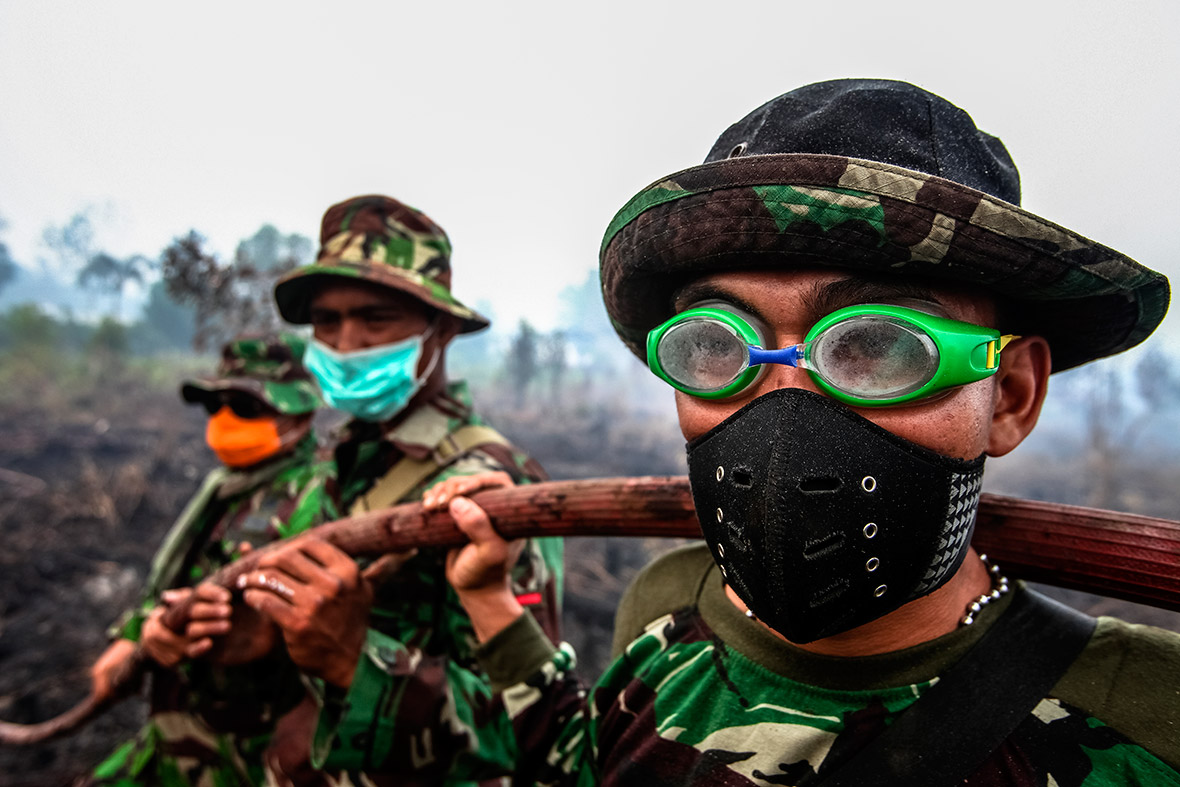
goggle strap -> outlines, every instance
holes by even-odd
[[[749,365],[751,366],[768,363],[775,363],[799,368],[800,357],[804,344],[795,345],[776,350],[765,350],[754,345],[749,346]]]

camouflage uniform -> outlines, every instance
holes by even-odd
[[[352,684],[346,693],[316,681],[321,708],[312,748],[313,764],[339,784],[507,785],[517,754],[508,718],[473,655],[475,640],[470,621],[444,577],[445,550],[421,551],[395,574],[376,583],[369,630]],[[428,487],[453,476],[505,470],[519,485],[546,478],[540,466],[483,424],[473,410],[467,385],[452,381],[445,392],[384,424],[351,420],[335,450],[338,475],[334,495],[341,509],[356,512],[383,505],[419,500]],[[457,318],[462,334],[487,327],[487,320],[459,302],[450,292],[450,243],[442,229],[424,214],[385,196],[357,197],[333,206],[324,215],[318,261],[289,274],[276,286],[275,299],[284,318],[297,324],[310,321],[310,300],[325,277],[360,279],[399,290]],[[514,590],[548,641],[559,641],[562,547],[560,539],[529,540],[513,573]],[[420,462],[417,480],[390,499],[379,491],[405,462]],[[476,438],[461,437],[477,427]]]
[[[198,658],[171,670],[155,665],[151,671],[150,720],[138,737],[122,746],[95,769],[94,783],[117,785],[256,785],[265,782],[261,758],[276,720],[307,693],[294,665],[281,649],[254,663],[225,667]],[[290,451],[256,466],[239,470],[222,467],[212,470],[172,527],[154,560],[141,603],[112,628],[112,635],[138,642],[144,620],[166,589],[193,586],[237,557],[242,541],[257,546],[299,533],[336,515],[325,489],[332,470],[331,462],[317,459],[315,437],[309,433]],[[298,415],[312,413],[319,401],[306,372],[299,364],[304,342],[293,335],[273,338],[242,338],[226,344],[216,377],[189,381],[182,388],[183,398],[192,403],[215,391],[237,390],[259,397],[280,413]]]
[[[905,651],[849,660],[811,654],[780,640],[737,610],[725,595],[721,576],[705,545],[692,545],[659,558],[636,579],[620,606],[615,639],[615,661],[587,696],[572,678],[573,652],[551,648],[524,618],[484,646],[481,656],[512,717],[522,752],[519,783],[555,785],[811,785],[864,747],[974,644],[1008,608],[1011,596],[985,608],[977,623]],[[1180,635],[1103,617],[1088,646],[1046,698],[964,784],[971,785],[1180,785],[1180,735],[1173,712],[1180,666]],[[937,748],[939,731],[931,730],[929,745]]]
[[[445,550],[423,550],[393,576],[377,585],[368,636],[354,680],[347,693],[327,691],[312,751],[316,764],[328,771],[349,770],[356,784],[360,770],[376,784],[501,784],[497,777],[511,772],[516,755],[507,719],[476,664],[471,624],[444,576]],[[347,436],[336,449],[341,503],[349,506],[403,455],[430,456],[436,446],[464,425],[479,424],[464,383],[452,383],[445,394],[411,412],[390,429],[357,420],[349,424]],[[513,575],[515,593],[540,624],[547,642],[559,637],[562,551],[559,539],[530,539]],[[416,501],[431,486],[452,476],[504,470],[521,483],[545,479],[538,464],[506,444],[490,443],[459,455],[402,496],[401,501]]]
[[[634,197],[610,223],[601,247],[601,276],[606,309],[619,336],[642,359],[647,332],[671,316],[678,288],[716,273],[833,268],[850,272],[848,286],[912,277],[994,296],[1010,331],[1047,338],[1056,371],[1122,351],[1142,341],[1162,320],[1169,298],[1167,279],[1120,254],[1019,208],[1019,178],[1000,141],[978,130],[964,111],[911,85],[883,80],[839,80],[804,87],[761,106],[722,135],[703,164],[660,179]],[[551,647],[524,616],[482,646],[478,654],[509,712],[521,751],[517,782],[554,785],[817,785],[874,740],[1007,614],[1024,587],[983,606],[972,624],[907,649],[854,659],[823,656],[795,647],[740,611],[725,594],[721,570],[705,545],[672,552],[649,566],[628,590],[616,620],[615,661],[588,694],[572,680],[573,652]],[[1180,635],[1103,617],[1083,650],[1034,708],[963,783],[983,785],[1180,785]],[[930,729],[906,748],[970,740],[973,707],[963,707],[963,729]]]

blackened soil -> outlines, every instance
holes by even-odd
[[[182,406],[173,394],[125,390],[117,396],[65,414],[46,412],[33,406],[0,414],[0,719],[24,723],[40,721],[67,709],[87,694],[89,666],[107,645],[105,628],[136,600],[151,558],[169,525],[214,461],[202,438],[204,422],[199,413]],[[99,761],[121,740],[135,733],[143,719],[143,701],[131,698],[73,735],[43,745],[0,748],[0,782],[6,785],[64,785]]]

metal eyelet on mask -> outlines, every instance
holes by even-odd
[[[875,557],[870,557],[866,563],[865,568],[867,572],[871,572],[875,571],[879,567],[880,563],[879,559]]]
[[[877,523],[870,522],[863,527],[862,532],[866,539],[872,539],[877,535],[878,529]]]
[[[887,591],[887,586],[883,584],[877,587],[874,591],[874,596],[878,598],[884,596]]]
[[[727,577],[727,573],[726,569],[724,565],[719,565],[720,573],[721,573],[723,577]]]
[[[719,524],[723,521],[724,516],[722,508],[717,508],[716,513],[716,518]]]
[[[875,478],[871,476],[866,476],[861,480],[861,485],[864,491],[871,493],[876,489],[877,483]]]
[[[727,157],[731,159],[738,157],[744,154],[747,148],[747,142],[742,142],[732,148]]]
[[[718,545],[718,553],[721,558],[725,558],[725,550],[723,545],[719,544]]]
[[[725,471],[723,466],[718,466],[716,470],[716,479],[719,483],[722,481],[725,475]]]

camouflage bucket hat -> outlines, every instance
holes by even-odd
[[[182,398],[189,403],[199,403],[212,393],[229,390],[240,391],[257,397],[282,414],[299,415],[312,413],[322,405],[312,377],[301,362],[307,341],[290,333],[278,335],[236,338],[224,345],[220,362],[215,376],[185,381],[181,388]]]
[[[280,279],[275,288],[276,303],[281,316],[290,323],[305,324],[310,321],[310,302],[318,287],[323,286],[325,277],[345,277],[367,281],[408,293],[430,306],[460,318],[462,334],[488,327],[488,320],[464,305],[451,294],[450,242],[444,230],[423,213],[392,198],[378,194],[352,198],[332,206],[325,213],[321,224],[320,249],[316,262],[293,271]]]
[[[830,266],[876,275],[921,277],[981,288],[1005,299],[1006,332],[1044,335],[1052,347],[1054,372],[1125,350],[1144,340],[1165,316],[1170,297],[1167,279],[1128,257],[1021,209],[1018,172],[1001,141],[977,129],[967,113],[937,96],[904,82],[851,79],[812,84],[774,99],[729,128],[716,142],[705,163],[676,173],[646,187],[623,207],[608,226],[599,254],[604,301],[616,331],[632,351],[643,359],[646,332],[672,315],[672,293],[685,283],[717,270]]]

